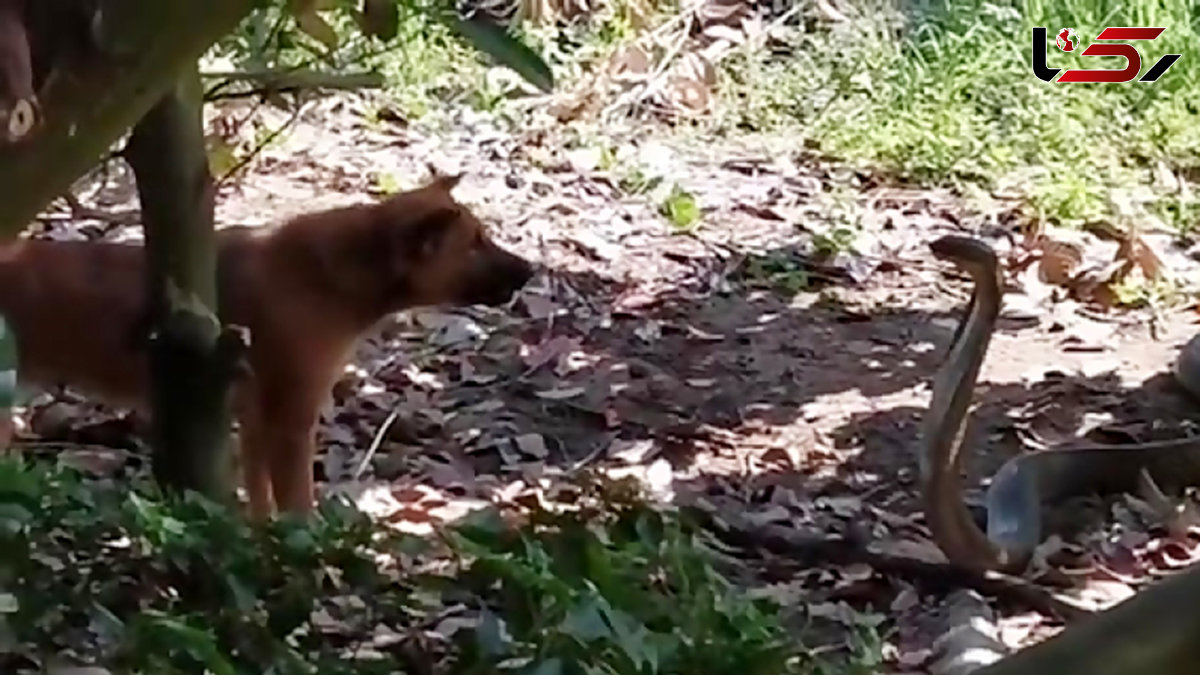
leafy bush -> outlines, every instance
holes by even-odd
[[[486,643],[464,644],[462,662],[470,666],[466,672],[484,672],[483,666],[496,658],[527,660],[535,673],[589,674],[696,673],[715,675],[751,672],[764,675],[787,672],[791,641],[778,624],[774,606],[741,598],[727,582],[711,568],[697,541],[678,521],[646,508],[627,506],[608,512],[589,510],[536,514],[535,526],[519,534],[497,527],[464,527],[456,538],[458,552],[473,559],[455,583],[484,599],[502,615],[508,638],[495,631]]]
[[[509,525],[494,511],[479,511],[430,541],[379,528],[351,505],[326,501],[309,524],[287,518],[251,526],[239,515],[198,497],[164,498],[145,480],[110,482],[87,479],[76,471],[0,458],[0,673],[36,672],[51,658],[78,660],[129,673],[310,674],[422,672],[560,674],[803,673],[798,644],[782,627],[778,607],[765,600],[748,600],[715,571],[698,535],[679,520],[630,501],[594,497],[570,512],[534,509],[520,527]]]
[[[0,594],[7,598],[6,628],[26,657],[49,653],[68,653],[133,672],[260,672],[272,663],[278,673],[372,672],[346,669],[353,661],[338,653],[338,633],[361,631],[380,623],[403,622],[404,591],[373,558],[405,544],[398,538],[380,538],[366,516],[336,503],[326,503],[311,526],[283,518],[264,527],[253,527],[223,508],[195,496],[165,502],[149,484],[129,492],[112,485],[96,491],[83,483],[78,473],[0,461],[0,548],[8,553],[0,570]],[[336,618],[338,626],[320,626],[313,623],[322,613]],[[372,598],[370,603],[346,600]]]

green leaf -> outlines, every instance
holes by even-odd
[[[0,503],[0,532],[4,533],[13,534],[18,533],[31,524],[34,520],[34,513],[27,508],[17,503]]]
[[[583,643],[591,642],[599,639],[611,637],[613,633],[604,619],[594,600],[590,600],[587,604],[577,607],[564,620],[560,630]]]
[[[307,555],[314,551],[317,547],[317,543],[312,533],[307,530],[298,528],[288,533],[283,539],[283,543],[290,553],[302,555]]]
[[[169,617],[157,612],[148,612],[142,616],[147,634],[153,635],[153,639],[160,644],[170,645],[174,648],[184,652],[203,665],[214,675],[237,675],[233,665],[220,651],[213,637],[209,632],[190,625],[181,620]]]
[[[563,671],[562,661],[558,658],[551,658],[537,664],[537,666],[527,671],[528,675],[560,675]]]
[[[233,599],[235,608],[240,612],[248,613],[255,608],[257,601],[255,594],[234,574],[228,573],[225,576],[226,585]]]
[[[95,633],[103,638],[114,642],[118,640],[125,630],[125,623],[110,610],[93,600],[91,604],[91,618],[90,627]]]
[[[504,539],[510,532],[510,528],[497,509],[490,507],[471,510],[456,523],[454,530],[459,536],[476,545],[481,545],[490,549],[499,550],[504,549]]]
[[[442,19],[448,26],[470,42],[476,48],[488,54],[502,65],[510,68],[528,82],[544,92],[550,92],[554,85],[552,71],[536,52],[509,34],[503,27],[477,12],[465,18],[460,16],[456,12],[450,11],[442,13]]]
[[[207,155],[210,171],[214,176],[221,177],[237,166],[239,162],[234,145],[226,142],[219,137],[210,141],[207,147]]]
[[[651,645],[646,642],[646,629],[636,618],[619,609],[608,607],[602,607],[614,635],[616,644],[633,663],[640,669],[643,663],[657,663],[657,657]]]
[[[374,188],[383,195],[393,195],[401,190],[401,185],[399,179],[393,174],[384,170],[375,175]]]
[[[483,653],[493,656],[506,654],[510,651],[511,643],[503,619],[486,610],[481,613],[479,625],[475,632],[476,641]]]
[[[686,231],[700,218],[700,210],[693,196],[676,185],[666,199],[661,208],[663,215],[669,219],[675,228]]]

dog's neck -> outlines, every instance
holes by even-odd
[[[413,307],[408,276],[397,263],[394,253],[387,245],[386,224],[374,206],[354,206],[315,216],[303,216],[287,223],[271,234],[265,243],[276,263],[268,266],[269,272],[304,276],[295,280],[299,287],[308,288],[316,310],[328,313],[330,319],[350,322],[360,332],[368,329],[390,314]],[[323,236],[335,228],[339,236]]]

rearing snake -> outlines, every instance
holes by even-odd
[[[933,381],[931,404],[925,417],[921,453],[919,459],[925,515],[935,541],[952,564],[980,571],[1019,572],[1025,568],[1043,535],[1041,505],[1077,495],[1131,492],[1136,491],[1141,470],[1146,470],[1157,484],[1167,486],[1200,485],[1200,438],[1122,445],[1092,444],[1058,448],[1017,456],[1007,461],[994,476],[986,494],[987,528],[981,532],[962,498],[960,473],[961,449],[972,394],[1000,311],[1002,288],[998,260],[992,248],[979,239],[949,234],[929,244],[934,256],[953,263],[970,274],[975,285],[963,320],[959,323],[946,358]],[[1185,346],[1174,368],[1175,379],[1192,394],[1200,397],[1200,335]]]

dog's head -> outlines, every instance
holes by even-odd
[[[502,248],[490,238],[483,223],[465,206],[457,202],[450,193],[462,176],[436,176],[430,183],[418,189],[397,194],[380,203],[377,210],[387,240],[384,248],[399,288],[391,301],[406,306],[504,304],[533,277],[534,269],[529,261]]]

